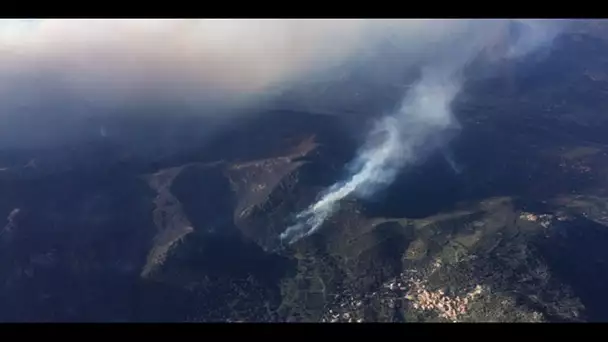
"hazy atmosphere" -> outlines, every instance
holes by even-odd
[[[384,64],[398,63],[399,68],[446,68],[448,62],[463,66],[481,51],[500,46],[492,51],[492,58],[498,59],[525,53],[549,42],[559,28],[557,22],[527,21],[522,39],[505,42],[508,20],[381,20],[377,19],[295,20],[272,19],[136,20],[6,20],[0,21],[0,42],[3,52],[0,58],[0,98],[3,120],[1,139],[7,145],[49,144],[99,131],[82,122],[92,117],[152,115],[159,106],[167,116],[198,115],[222,120],[238,111],[243,116],[262,103],[272,101],[274,95],[299,83],[321,77],[328,82],[338,78],[338,72],[354,61],[364,61],[355,67],[368,70],[377,83],[392,82],[393,73],[384,74],[372,72]],[[367,56],[378,54],[378,47],[389,44],[394,49],[376,59]]]

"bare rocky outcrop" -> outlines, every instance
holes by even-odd
[[[158,171],[157,173],[147,176],[148,182],[151,188],[155,190],[157,194],[153,201],[155,206],[152,213],[154,223],[157,229],[157,233],[154,239],[153,246],[148,255],[146,263],[141,273],[141,277],[147,277],[158,267],[164,263],[170,250],[186,236],[194,231],[191,223],[186,216],[179,201],[171,192],[171,186],[174,180],[186,166],[182,166]]]

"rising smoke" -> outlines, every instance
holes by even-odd
[[[347,167],[349,176],[328,188],[315,203],[296,215],[294,224],[288,227],[280,236],[281,240],[287,243],[293,243],[316,232],[330,216],[338,210],[340,201],[351,195],[363,198],[371,196],[379,190],[391,184],[402,168],[416,161],[418,157],[424,155],[425,150],[432,147],[432,139],[457,123],[451,111],[451,103],[459,92],[464,82],[463,74],[467,65],[482,52],[496,44],[495,36],[488,35],[488,29],[497,23],[473,22],[461,22],[466,26],[460,35],[445,35],[448,41],[434,42],[432,48],[425,50],[421,77],[406,94],[402,105],[394,112],[380,119],[370,133],[366,142],[355,158]],[[555,28],[541,23],[525,23],[527,29],[520,33],[520,38],[505,48],[505,57],[520,57],[549,42],[554,36]]]

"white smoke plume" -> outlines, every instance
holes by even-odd
[[[431,42],[429,47],[422,43],[414,52],[423,56],[424,66],[419,80],[407,93],[401,107],[395,112],[379,120],[369,135],[366,143],[348,167],[349,175],[346,180],[338,182],[322,193],[318,201],[296,215],[295,224],[287,228],[280,236],[281,240],[290,244],[316,232],[328,218],[338,210],[340,201],[351,195],[365,198],[390,184],[402,168],[413,162],[431,146],[431,139],[456,123],[451,111],[451,104],[463,85],[463,72],[468,63],[486,49],[493,47],[496,43],[495,28],[504,22],[474,22],[461,21],[458,26],[463,30],[456,31],[452,25],[448,25],[442,41]],[[522,34],[533,34],[519,40],[505,50],[505,57],[518,57],[549,41],[555,36],[548,33],[557,31],[543,27],[541,23],[525,23],[535,29]]]
[[[367,144],[363,147],[349,167],[351,174],[347,180],[339,182],[329,188],[318,201],[296,216],[297,223],[282,233],[281,238],[289,242],[293,242],[318,230],[325,220],[333,214],[338,207],[340,201],[353,193],[363,197],[368,196],[392,182],[397,174],[405,164],[414,161],[420,149],[433,134],[449,127],[452,122],[449,106],[460,86],[448,78],[437,78],[444,75],[427,74],[423,76],[420,82],[413,88],[405,99],[403,105],[395,114],[387,116],[378,121],[369,135]]]

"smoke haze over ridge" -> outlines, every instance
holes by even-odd
[[[414,68],[450,49],[457,41],[470,38],[472,28],[488,42],[498,41],[509,21],[501,20],[387,20],[357,19],[327,20],[249,19],[121,20],[67,19],[20,20],[6,19],[0,21],[0,117],[3,122],[0,143],[4,146],[18,146],[36,143],[45,145],[69,137],[76,128],[74,122],[89,117],[128,116],[145,115],[149,108],[168,108],[165,115],[172,116],[187,111],[205,117],[232,120],[230,110],[252,108],[289,86],[318,75],[331,79],[333,70],[378,49],[383,43],[395,46],[394,54],[385,57],[385,61]],[[523,47],[528,48],[544,38],[550,30],[540,30],[534,21],[530,31],[544,33],[530,36]]]

